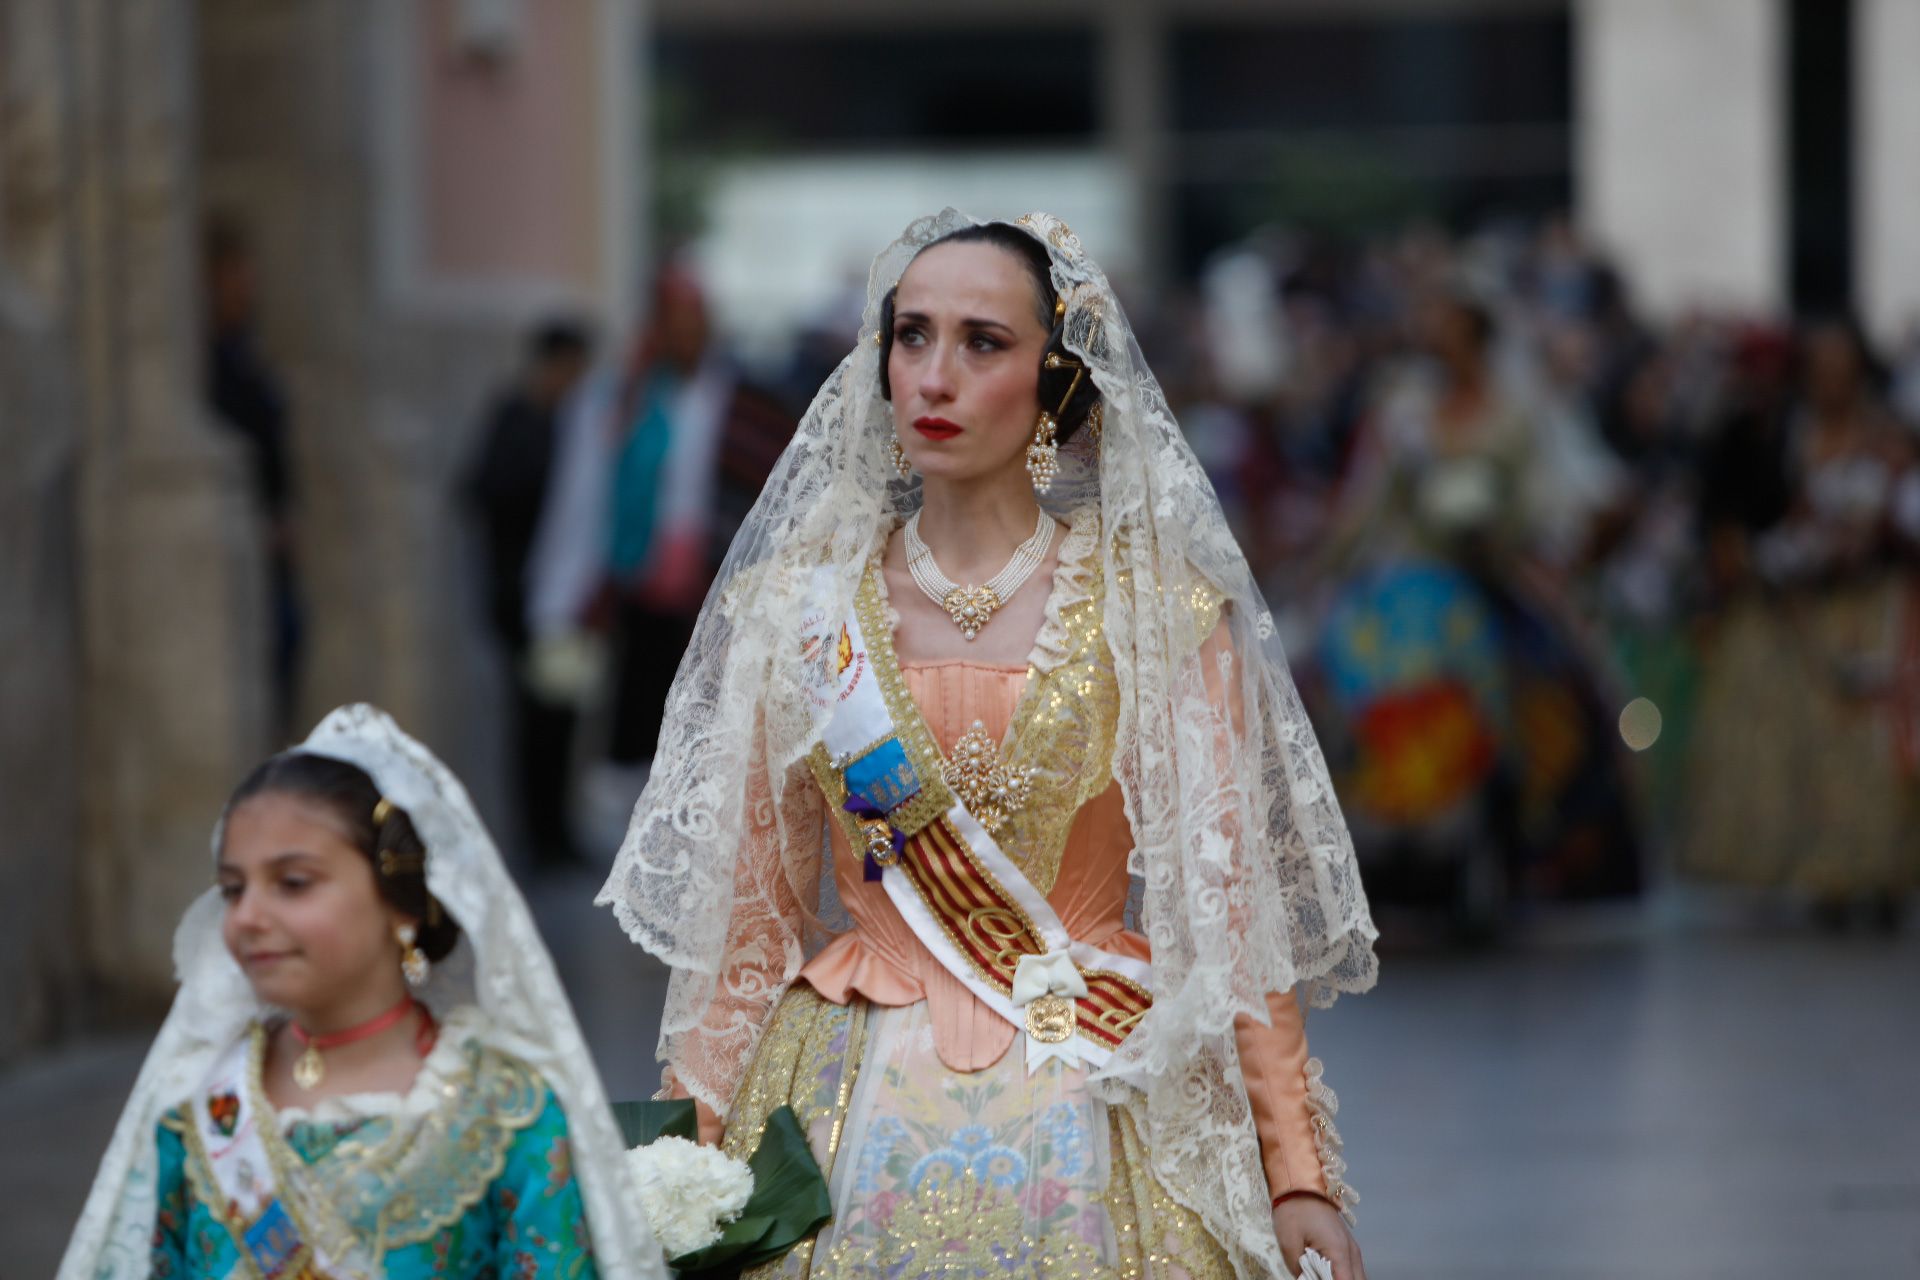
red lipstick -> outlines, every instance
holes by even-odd
[[[949,440],[962,433],[962,427],[942,418],[928,416],[916,419],[913,425],[915,429],[928,439],[940,441]]]

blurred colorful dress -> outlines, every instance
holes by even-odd
[[[1583,508],[1582,491],[1602,488],[1597,480],[1554,478],[1538,437],[1548,427],[1520,401],[1494,391],[1477,414],[1440,438],[1436,386],[1408,377],[1386,395],[1373,423],[1369,453],[1353,484],[1336,561],[1349,565],[1322,617],[1312,665],[1337,778],[1368,854],[1456,862],[1455,907],[1482,923],[1504,897],[1582,898],[1635,892],[1641,879],[1633,802],[1596,659],[1565,609],[1525,561],[1557,522],[1568,526]],[[1430,892],[1417,866],[1404,882],[1418,896]],[[1500,850],[1503,867],[1481,861]]]
[[[294,1258],[276,1257],[263,1208],[277,1196],[304,1206],[307,1224],[320,1239],[376,1241],[384,1275],[395,1278],[510,1276],[536,1280],[597,1277],[581,1196],[572,1173],[565,1112],[538,1072],[472,1038],[477,1010],[450,1015],[409,1092],[332,1098],[311,1112],[273,1109],[260,1085],[265,1029],[257,1026],[227,1055],[202,1089],[163,1116],[158,1127],[158,1204],[152,1265],[154,1280],[247,1275],[249,1265],[268,1275]]]
[[[1682,870],[1703,880],[1795,890],[1828,905],[1867,895],[1890,907],[1920,883],[1920,755],[1912,728],[1920,675],[1920,576],[1899,557],[1891,531],[1901,495],[1920,491],[1920,480],[1895,440],[1883,435],[1814,458],[1804,421],[1789,457],[1796,490],[1794,512],[1752,543],[1758,578],[1731,598],[1709,633],[1692,777],[1696,806],[1681,852]]]

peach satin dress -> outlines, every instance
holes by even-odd
[[[861,858],[851,850],[840,824],[830,823],[835,884],[855,927],[835,939],[803,967],[798,979],[836,1006],[860,998],[887,1009],[924,1003],[937,1060],[953,1072],[970,1073],[996,1066],[1012,1049],[1016,1028],[987,1008],[932,956],[897,911],[881,884],[863,879]],[[1271,1193],[1276,1197],[1294,1192],[1328,1192],[1314,1138],[1313,1113],[1308,1106],[1307,1047],[1302,1015],[1292,992],[1269,995],[1270,1027],[1243,1015],[1237,1026],[1241,1062]],[[1122,955],[1150,960],[1147,938],[1125,928],[1124,915],[1129,883],[1125,862],[1133,844],[1117,782],[1079,811],[1070,829],[1057,878],[1048,897],[1072,937]],[[976,721],[1001,742],[1029,677],[1027,666],[1006,667],[948,660],[900,663],[907,687],[943,750],[948,750]],[[702,1138],[717,1142],[723,1130],[721,1121],[701,1105]]]

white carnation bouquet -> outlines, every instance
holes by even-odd
[[[719,1241],[725,1226],[738,1220],[752,1196],[755,1181],[750,1167],[714,1148],[677,1136],[661,1136],[651,1143],[631,1150],[628,1154],[643,1212],[670,1260],[705,1248]]]
[[[827,1184],[809,1148],[807,1135],[789,1106],[778,1107],[768,1116],[753,1154],[744,1162],[697,1142],[696,1106],[688,1099],[614,1103],[613,1109],[629,1147],[629,1160],[641,1208],[671,1267],[685,1280],[735,1280],[745,1269],[779,1258],[803,1239],[810,1237],[832,1216]]]

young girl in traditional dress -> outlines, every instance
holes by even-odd
[[[662,1263],[632,1196],[619,1135],[549,957],[464,789],[437,759],[375,708],[357,705],[333,712],[302,745],[262,763],[237,787],[213,836],[216,887],[188,909],[175,941],[182,987],[125,1110],[60,1271],[61,1278],[129,1277],[655,1277]]]

